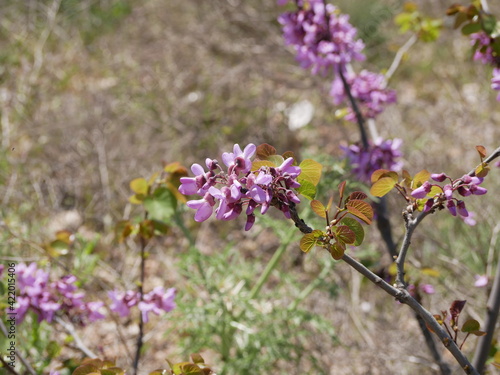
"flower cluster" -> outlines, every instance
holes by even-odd
[[[351,73],[347,75],[346,79],[350,87],[352,96],[357,99],[359,103],[364,116],[368,118],[374,118],[382,112],[387,104],[396,103],[396,91],[386,88],[386,79],[384,75],[367,71],[363,69],[358,75]],[[330,93],[334,104],[339,105],[348,99],[341,79],[338,77],[333,81]],[[352,122],[356,122],[356,117],[353,110],[350,107],[345,119]]]
[[[357,30],[349,22],[349,16],[341,13],[337,7],[322,0],[300,0],[296,2],[298,9],[293,12],[286,12],[279,16],[278,20],[283,26],[284,39],[287,45],[292,45],[296,52],[296,57],[302,67],[312,69],[313,74],[333,72],[335,76],[330,94],[333,98],[334,104],[338,105],[347,100],[340,74],[344,74],[352,92],[353,97],[359,100],[361,106],[365,116],[372,118],[381,113],[385,105],[396,102],[395,91],[386,89],[386,78],[382,75],[364,70],[358,75],[351,71],[350,64],[354,61],[362,61],[366,58],[363,53],[364,45],[361,39],[356,38]],[[351,109],[345,119],[351,121],[357,121]],[[287,1],[280,0],[278,4],[285,5]]]
[[[482,31],[470,35],[472,44],[475,50],[473,58],[476,61],[478,61],[484,64],[489,64],[494,67],[492,75],[491,88],[496,91],[500,91],[500,56],[498,56],[493,47],[496,40],[486,33],[487,32]],[[500,92],[497,97],[497,101],[500,101]]]
[[[105,317],[101,312],[103,306],[103,302],[84,302],[85,293],[79,290],[75,284],[77,280],[76,276],[70,275],[64,276],[58,280],[51,283],[49,281],[49,274],[41,269],[40,270],[34,262],[29,265],[22,263],[17,266],[16,272],[19,289],[19,293],[16,310],[18,320],[22,321],[28,311],[32,311],[38,315],[38,320],[51,322],[56,314],[65,314],[83,321],[87,320],[91,322],[101,319]]]
[[[368,149],[364,149],[361,145],[355,144],[345,147],[341,146],[352,167],[352,171],[360,181],[369,182],[374,171],[380,169],[385,169],[393,171],[399,171],[402,167],[402,163],[399,159],[402,155],[400,148],[402,144],[402,139],[384,140],[380,137],[371,144]]]
[[[312,68],[313,73],[326,73],[331,69],[349,63],[354,60],[362,61],[366,58],[362,53],[364,45],[360,39],[356,39],[357,30],[349,22],[349,16],[341,14],[333,4],[326,4],[321,0],[299,1],[299,9],[294,12],[286,12],[279,16],[278,20],[283,26],[284,37],[287,44],[295,48],[298,60],[303,68]]]
[[[166,290],[160,286],[155,288],[150,292],[144,295],[141,302],[139,292],[129,291],[125,292],[113,291],[107,292],[112,301],[111,310],[118,313],[122,317],[129,316],[131,308],[137,305],[142,314],[143,321],[148,323],[149,319],[148,314],[151,312],[159,316],[162,311],[169,312],[177,306],[174,301],[176,292],[176,288],[170,288]]]
[[[196,209],[195,220],[199,222],[205,221],[213,214],[215,205],[219,203],[215,211],[215,215],[218,220],[231,220],[243,213],[243,207],[246,206],[245,214],[247,215],[245,230],[249,230],[255,222],[255,210],[260,207],[261,214],[265,214],[272,205],[282,211],[286,217],[290,218],[289,207],[291,203],[299,203],[300,201],[293,189],[300,187],[296,179],[301,171],[299,167],[293,165],[294,160],[290,157],[284,160],[279,167],[261,166],[257,171],[251,171],[252,165],[251,159],[257,150],[255,144],[249,144],[242,151],[239,145],[235,144],[232,153],[222,153],[222,160],[228,171],[224,171],[218,161],[214,159],[206,159],[207,172],[198,164],[193,164],[191,168],[196,177],[187,177],[181,178],[180,192],[185,195],[198,194],[202,199],[188,201],[187,205],[191,208]]]
[[[484,179],[480,177],[465,175],[459,179],[453,180],[443,172],[439,174],[432,174],[431,177],[434,181],[439,182],[449,181],[449,183],[443,186],[437,184],[433,184],[428,181],[424,182],[420,187],[414,190],[411,194],[412,198],[423,199],[427,198],[433,187],[437,187],[437,194],[426,200],[423,210],[425,212],[436,208],[441,209],[446,207],[453,216],[457,216],[457,212],[462,217],[468,217],[469,213],[466,208],[464,201],[456,198],[452,195],[456,192],[463,197],[474,195],[483,195],[487,193],[487,189],[480,186]]]

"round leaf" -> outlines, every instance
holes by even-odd
[[[323,218],[326,218],[326,209],[325,207],[320,201],[316,200],[312,200],[310,204],[313,211],[318,215]]]
[[[299,182],[306,181],[311,182],[315,187],[319,182],[321,177],[322,169],[323,168],[321,164],[311,159],[306,159],[301,162],[299,166],[301,169],[301,173],[298,178]]]
[[[143,178],[136,178],[130,182],[130,186],[131,190],[135,192],[136,194],[140,194],[147,195],[148,191],[148,182]]]
[[[392,190],[396,184],[396,183],[392,178],[388,177],[383,177],[375,182],[370,189],[370,194],[374,195],[372,196],[382,197]]]
[[[306,198],[310,200],[314,199],[316,194],[316,188],[314,184],[308,181],[304,180],[300,181],[301,185],[300,187],[296,189],[298,193],[302,195]]]
[[[341,241],[346,244],[351,245],[355,243],[356,239],[356,234],[350,228],[350,227],[343,225],[341,225],[336,227],[335,233],[339,241]]]
[[[307,253],[316,245],[318,240],[314,233],[310,233],[306,234],[301,238],[300,243],[300,248],[303,252]]]
[[[346,217],[341,220],[340,224],[347,226],[354,232],[355,236],[355,242],[352,244],[355,246],[360,246],[364,239],[364,230],[362,226],[356,219],[350,217]]]
[[[339,260],[343,257],[345,250],[345,248],[340,245],[341,244],[336,243],[332,245],[331,245],[329,249],[330,252],[332,256],[335,260]]]
[[[369,225],[371,224],[373,217],[373,208],[367,203],[361,200],[350,200],[346,205],[347,210],[353,215],[357,217]]]
[[[478,331],[479,331],[480,327],[480,326],[479,322],[473,319],[470,319],[465,322],[464,323],[461,330],[462,332],[471,333]]]

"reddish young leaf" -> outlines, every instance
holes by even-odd
[[[486,150],[484,146],[478,145],[477,144],[476,149],[478,152],[481,158],[481,160],[485,158],[486,156]]]
[[[478,177],[484,177],[489,173],[490,169],[489,165],[486,163],[482,163],[477,167],[475,171],[475,175]]]
[[[341,198],[342,199],[344,192],[346,184],[346,181],[341,182],[338,186],[339,194]]]
[[[339,260],[343,257],[345,250],[345,245],[343,246],[339,243],[335,243],[329,247],[329,250],[332,256],[335,260]]]
[[[350,194],[348,198],[350,200],[356,200],[354,199],[362,200],[366,199],[368,196],[364,192],[356,191]]]
[[[458,317],[463,309],[466,303],[466,300],[456,300],[452,302],[452,303],[449,310],[451,315],[451,319],[456,322]]]
[[[335,231],[336,237],[337,235],[338,240],[342,241],[343,243],[351,245],[355,243],[356,239],[356,235],[354,231],[349,227],[345,225],[341,225],[337,227],[336,227]]]
[[[350,200],[346,205],[347,210],[353,215],[357,217],[369,225],[371,224],[373,217],[373,208],[367,203],[361,200]]]
[[[276,149],[272,146],[266,143],[259,145],[256,150],[256,154],[257,158],[263,160],[267,160],[268,157],[276,154]]]

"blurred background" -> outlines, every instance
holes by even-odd
[[[118,220],[142,214],[128,202],[130,179],[147,177],[170,162],[179,161],[187,167],[208,157],[217,158],[235,144],[270,143],[281,153],[291,149],[301,158],[311,157],[325,165],[319,199],[327,200],[341,180],[352,178],[339,146],[360,140],[357,125],[338,119],[329,95],[330,80],[299,68],[292,50],[285,46],[277,17],[283,10],[272,1],[198,0],[0,0],[0,163],[1,257],[53,266],[55,275],[71,270],[82,279],[82,286],[98,299],[105,299],[107,289],[133,287],[139,271],[138,247],[135,243],[116,244],[113,229]],[[298,248],[299,233],[284,219],[258,217],[255,229],[243,234],[244,219],[223,223],[194,223],[191,210],[185,209],[185,221],[200,254],[195,256],[181,230],[176,228],[149,248],[147,290],[159,285],[178,288],[178,310],[148,324],[142,371],[166,366],[165,357],[180,359],[197,350],[222,374],[438,374],[412,312],[366,282],[343,263],[335,263],[318,249],[305,257]],[[403,139],[404,166],[413,174],[424,168],[435,174],[443,171],[457,179],[480,162],[474,146],[483,144],[490,152],[500,145],[499,111],[495,93],[490,88],[491,68],[473,62],[469,41],[445,19],[441,37],[434,43],[418,42],[405,57],[389,86],[397,91],[399,101],[376,119],[381,137]],[[475,212],[477,223],[473,228],[443,212],[426,219],[415,235],[410,261],[412,280],[433,285],[437,293],[424,297],[424,306],[435,314],[447,308],[454,299],[467,299],[466,314],[483,321],[488,288],[474,288],[474,275],[492,275],[495,269],[500,201],[494,195],[500,188],[497,168],[483,184],[491,193],[467,200],[468,209]],[[366,44],[367,61],[354,68],[381,71],[387,70],[400,46],[411,36],[399,34],[393,20],[402,10],[402,0],[335,1],[335,5],[348,14]],[[116,358],[118,365],[131,366],[123,347],[133,348],[136,323],[117,319],[82,328],[81,337],[103,357]],[[375,271],[387,270],[390,259],[373,225],[363,246],[352,253]],[[276,249],[286,241],[288,250],[255,301],[244,299]],[[43,245],[65,228],[78,238],[67,253],[51,253]],[[25,321],[28,357],[41,363],[47,358],[46,347],[32,338],[36,321]],[[395,240],[399,242],[404,231],[400,213],[405,203],[394,195],[389,200]],[[451,2],[441,0],[414,1],[424,14],[441,18]],[[54,366],[82,356],[76,351],[63,346],[49,356]],[[41,342],[61,341],[47,323],[38,327]],[[313,226],[324,226],[309,214],[307,200],[300,209]],[[246,312],[237,320],[223,320],[230,309]],[[204,278],[192,265],[201,258],[209,277]],[[465,353],[472,354],[476,337],[466,343]],[[228,349],[225,343],[228,326],[233,330]],[[302,114],[301,128],[295,124],[297,113]]]

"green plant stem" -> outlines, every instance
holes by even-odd
[[[292,241],[294,234],[291,230],[286,237],[282,240],[281,244],[273,255],[273,256],[266,266],[266,267],[255,285],[250,292],[248,299],[251,300],[255,298],[259,293],[261,289],[269,277],[272,272],[276,267],[283,254],[284,254],[288,246]]]
[[[331,262],[325,266],[318,276],[308,285],[302,291],[292,303],[288,306],[288,310],[292,311],[296,309],[301,302],[315,289],[321,284],[326,276],[327,276],[331,269]]]

